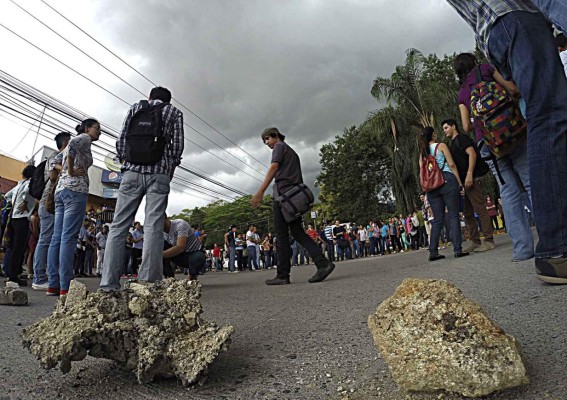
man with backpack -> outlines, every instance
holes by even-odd
[[[567,226],[564,221],[567,210],[567,84],[549,21],[563,30],[567,29],[567,16],[565,2],[546,0],[509,0],[505,1],[491,0],[473,0],[469,1],[447,0],[476,33],[479,47],[505,79],[514,81],[526,102],[528,163],[533,209],[539,240],[536,250],[536,275],[540,280],[554,284],[567,284]],[[510,216],[506,215],[508,229],[510,224]]]
[[[151,90],[148,102],[144,100],[132,106],[128,112],[116,147],[118,156],[123,163],[122,169],[123,175],[118,194],[114,219],[110,229],[107,241],[103,271],[100,288],[104,290],[120,290],[120,277],[124,257],[125,245],[128,232],[142,199],[146,198],[144,229],[144,244],[142,254],[142,263],[137,277],[141,281],[154,282],[162,279],[163,272],[162,261],[164,217],[167,206],[170,185],[175,169],[180,163],[184,147],[183,113],[171,104],[171,93],[167,88],[156,87]]]
[[[464,206],[464,214],[467,228],[471,243],[463,252],[481,252],[494,249],[493,230],[490,218],[487,211],[484,200],[486,197],[482,191],[480,184],[476,179],[486,174],[489,169],[487,164],[478,155],[478,151],[473,141],[468,135],[460,134],[457,126],[457,122],[453,119],[447,119],[441,122],[442,127],[445,134],[451,141],[450,150],[456,165],[461,179],[465,187]],[[484,236],[484,244],[481,244],[479,229],[474,215],[475,213],[479,215]]]
[[[34,254],[33,264],[34,276],[31,289],[47,291],[48,287],[47,266],[47,255],[53,233],[55,216],[46,209],[46,202],[52,190],[61,169],[62,160],[64,151],[71,138],[70,132],[60,132],[55,136],[55,140],[59,153],[39,164],[32,178],[30,193],[35,197],[40,190],[38,213],[40,220],[40,232],[37,245]],[[43,170],[42,174],[36,176],[36,173],[40,173]],[[39,186],[37,183],[43,183]],[[40,189],[43,185],[43,190]]]

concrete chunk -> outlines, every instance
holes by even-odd
[[[232,326],[219,327],[202,319],[200,315],[202,310],[199,300],[201,285],[196,281],[168,279],[154,284],[142,283],[133,283],[126,289],[115,292],[103,292],[89,293],[84,285],[77,281],[72,281],[68,296],[60,299],[57,309],[52,315],[24,329],[22,336],[23,345],[34,354],[45,368],[59,367],[64,374],[70,370],[72,361],[79,361],[89,356],[114,360],[133,371],[139,383],[150,382],[157,377],[178,377],[185,386],[201,380],[209,366],[221,351],[226,349],[231,335],[235,331]]]
[[[0,291],[0,305],[8,305],[23,306],[28,305],[28,297],[27,292],[21,289],[17,288],[2,288]]]

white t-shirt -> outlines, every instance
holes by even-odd
[[[360,240],[362,241],[366,241],[367,237],[367,233],[366,230],[362,229],[358,230],[358,232],[360,236]]]
[[[255,235],[252,231],[248,231],[246,234],[246,242],[247,246],[255,246],[256,244],[256,243],[249,239],[254,239]]]

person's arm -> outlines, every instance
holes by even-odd
[[[67,157],[67,162],[68,172],[69,176],[76,177],[80,176],[84,176],[85,174],[84,170],[80,167],[74,168],[74,162],[75,158],[73,156],[69,155]]]
[[[176,244],[176,245],[164,251],[163,252],[163,258],[168,259],[172,258],[184,252],[187,243],[188,237],[178,237]]]
[[[92,239],[93,239],[92,235],[89,234],[86,239],[87,239],[86,241],[89,246],[93,249],[97,248],[96,247]]]
[[[173,161],[170,177],[172,179],[177,166],[180,165],[184,148],[184,136],[183,113],[179,112],[175,119],[173,127],[173,136],[171,144],[171,153]]]
[[[31,220],[31,230],[33,234],[36,238],[38,238],[40,233],[40,222],[38,216],[34,215],[32,215]]]
[[[464,185],[466,189],[470,189],[473,185],[474,171],[476,163],[477,156],[473,146],[469,146],[466,150],[467,155],[468,154],[469,158],[468,169],[465,180]]]
[[[459,104],[459,109],[461,117],[462,126],[464,131],[467,132],[473,131],[474,127],[472,123],[471,124],[470,112],[468,108],[463,104]]]
[[[263,198],[265,191],[270,184],[274,178],[279,168],[279,163],[275,162],[272,162],[265,177],[263,182],[257,192],[252,198],[251,203],[253,208],[257,208],[260,204]]]
[[[461,186],[462,188],[462,183],[455,163],[450,151],[446,144],[442,143],[440,143],[437,151],[441,151],[445,157],[447,163],[456,178],[460,188]]]
[[[520,93],[518,88],[517,87],[514,82],[505,80],[499,72],[496,69],[493,74],[493,78],[506,90],[511,97],[516,98],[520,97]]]
[[[144,239],[144,236],[143,235],[137,239],[134,239],[132,236],[131,242],[134,243],[138,243]]]

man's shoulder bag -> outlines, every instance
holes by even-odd
[[[279,195],[275,200],[279,203],[285,221],[289,223],[299,218],[312,207],[314,200],[314,196],[310,189],[305,184],[301,183],[294,186],[284,193]]]

